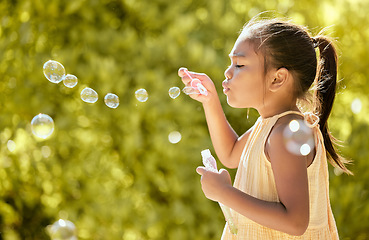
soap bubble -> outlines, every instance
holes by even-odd
[[[170,97],[173,99],[177,98],[180,94],[180,88],[176,87],[172,87],[168,90],[170,91],[168,92]]]
[[[40,138],[46,139],[48,137],[53,133],[54,127],[54,123],[53,119],[49,116],[45,114],[40,113],[33,118],[31,122],[31,127],[32,133],[36,136]]]
[[[96,91],[90,88],[87,87],[85,88],[81,91],[81,98],[84,102],[91,103],[95,103],[98,99],[98,95]]]
[[[180,132],[176,131],[173,131],[169,133],[168,138],[169,142],[173,144],[174,144],[178,143],[181,139],[182,137]]]
[[[307,155],[313,150],[315,146],[314,135],[312,129],[307,126],[303,120],[293,120],[288,124],[290,125],[286,126],[283,132],[284,140],[288,151],[296,155],[308,156]]]
[[[65,76],[65,71],[64,66],[60,63],[56,61],[52,60],[48,60],[43,66],[43,71],[45,76],[50,82],[57,83],[61,82]]]
[[[52,240],[77,240],[76,228],[74,224],[71,221],[60,219],[51,225],[47,226],[47,230]]]
[[[119,97],[116,95],[112,93],[109,93],[105,95],[104,100],[105,103],[108,107],[113,108],[117,108],[119,105]]]
[[[355,98],[352,102],[351,105],[351,109],[354,114],[356,114],[360,113],[360,112],[362,108],[362,103],[360,99],[359,98]]]
[[[141,88],[142,89],[138,89],[135,93],[135,96],[138,101],[142,102],[146,102],[148,99],[148,94],[146,90]]]
[[[66,87],[71,88],[75,87],[76,86],[78,82],[78,78],[76,76],[69,74],[68,74],[63,78],[63,82]]]
[[[196,88],[190,87],[185,87],[182,89],[183,93],[185,93],[186,95],[195,94],[199,94],[199,92]]]

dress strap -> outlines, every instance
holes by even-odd
[[[296,114],[302,116],[304,116],[303,113],[302,113],[298,111],[297,111],[289,110],[291,111],[286,111],[281,113],[277,115],[276,114],[277,118],[280,118],[287,115],[292,114]]]
[[[306,125],[311,128],[318,126],[320,119],[317,115],[311,112],[307,112],[303,113],[296,111],[287,111],[275,116],[278,118],[285,116],[289,114],[296,114],[302,116]]]

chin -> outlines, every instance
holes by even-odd
[[[227,102],[230,107],[235,108],[252,108],[252,106],[247,105],[249,104],[240,103],[236,101],[232,101],[231,99],[227,97]]]
[[[243,106],[239,106],[241,105],[236,102],[229,100],[229,98],[227,98],[227,101],[228,105],[234,108],[244,108]]]

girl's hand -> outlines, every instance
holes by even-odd
[[[219,173],[212,172],[205,169],[206,168],[201,166],[196,169],[197,173],[201,175],[201,181],[202,189],[206,197],[211,200],[215,201],[219,201],[220,198],[223,192],[223,189],[228,187],[232,187],[231,178],[227,170],[223,169],[220,170]]]
[[[189,72],[192,78],[194,79],[198,79],[200,80],[202,85],[207,89],[208,93],[208,95],[206,96],[199,93],[200,94],[190,94],[189,96],[194,99],[202,103],[205,103],[211,100],[212,98],[217,97],[217,93],[213,82],[206,74],[201,73]],[[184,71],[187,68],[181,67],[178,71],[178,75],[182,78],[182,82],[184,83],[186,87],[190,87],[191,80]]]

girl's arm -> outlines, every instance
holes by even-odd
[[[244,147],[246,143],[248,136],[250,135],[251,129],[250,129],[240,137],[239,137],[227,121],[220,103],[218,97],[211,101],[203,103],[203,106],[211,139],[216,153],[219,159],[223,165],[229,168],[237,168],[239,163],[241,154]]]
[[[232,188],[230,177],[227,171],[222,169],[219,174],[210,172],[201,167],[197,168],[197,172],[202,175],[202,188],[206,196],[210,199],[220,202],[252,220],[264,226],[293,235],[301,235],[306,231],[309,221],[309,197],[307,171],[308,162],[312,157],[297,156],[292,154],[287,151],[283,143],[283,126],[276,127],[272,131],[266,144],[266,151],[271,163],[278,195],[279,197],[279,202],[271,202],[258,199],[247,194],[233,187]]]
[[[190,97],[202,103],[204,110],[210,135],[216,154],[223,165],[229,168],[234,168],[238,167],[239,160],[244,146],[249,135],[250,131],[247,132],[240,137],[237,134],[229,124],[225,116],[218,97],[214,84],[206,74],[195,73],[191,72],[191,76],[200,80],[201,82],[208,91],[208,95],[206,96],[198,94],[191,94]],[[178,74],[186,86],[188,86],[191,80],[183,71],[183,68],[179,68]]]

